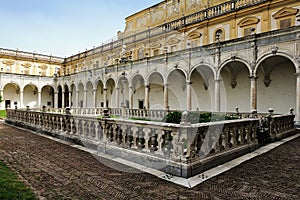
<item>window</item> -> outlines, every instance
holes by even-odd
[[[138,59],[143,59],[144,57],[144,49],[139,49],[138,52]]]
[[[29,67],[24,67],[24,74],[29,75]]]
[[[283,29],[288,28],[292,26],[291,23],[291,19],[289,18],[290,19],[286,19],[280,20],[280,29]]]
[[[144,101],[142,100],[138,100],[138,107],[139,109],[143,109],[144,107]]]
[[[197,40],[193,40],[190,42],[191,48],[197,47]]]
[[[176,45],[172,45],[174,46],[171,46],[171,52],[175,52],[177,50],[177,46]]]
[[[153,54],[154,56],[158,56],[159,54],[159,49],[155,49],[154,51],[153,49]]]
[[[292,7],[284,7],[278,11],[274,14],[272,15],[275,20],[276,18],[277,24],[277,29],[283,29],[288,28],[294,26],[295,26],[296,16],[299,11],[300,10]]]
[[[252,31],[252,27],[247,27],[249,28],[244,28],[244,36],[246,36],[251,35]]]

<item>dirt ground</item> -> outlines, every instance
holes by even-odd
[[[191,189],[176,185],[145,173],[135,173],[137,170],[103,159],[104,165],[99,158],[97,159],[88,153],[23,130],[17,129],[0,122],[0,159],[10,166],[13,170],[19,174],[20,178],[36,192],[41,199],[105,199],[109,200],[114,199],[128,199],[132,200],[143,199],[158,199],[162,200],[167,199],[232,199],[300,199],[300,137],[289,142],[263,155],[244,163],[237,167],[207,181]],[[127,172],[117,171],[115,167],[122,167],[133,172]],[[107,166],[115,166],[111,168]]]

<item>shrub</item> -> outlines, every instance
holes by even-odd
[[[173,111],[175,112],[171,112],[166,115],[164,119],[165,122],[170,123],[180,124],[181,120],[181,115],[182,113],[178,111]]]

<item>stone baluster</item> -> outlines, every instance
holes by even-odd
[[[138,127],[138,131],[137,144],[138,149],[140,149],[140,150],[144,148],[145,148],[145,141],[144,137],[145,135],[143,131],[143,127]]]
[[[158,137],[156,131],[156,129],[155,128],[151,128],[151,132],[150,137],[151,135],[150,140],[150,152],[153,152],[158,150],[158,146],[157,137]]]
[[[139,131],[138,127],[134,126],[135,127],[132,127],[133,134],[132,135],[133,139],[133,143],[132,148],[137,149],[138,149],[138,129]]]
[[[130,126],[128,126],[126,132],[127,137],[126,141],[126,145],[129,149],[130,148],[132,147],[134,142],[133,135],[132,127]]]
[[[172,138],[171,131],[169,130],[164,130],[164,147],[163,152],[164,150],[164,156],[168,158],[170,157],[171,151],[173,147],[172,144]]]
[[[123,143],[123,133],[122,126],[121,125],[117,125],[116,138],[116,142],[119,146],[120,145]]]
[[[151,129],[149,128],[144,128],[144,130],[145,136],[144,134],[145,146],[144,151],[149,152],[150,152],[150,146],[151,140],[150,142],[151,134]]]

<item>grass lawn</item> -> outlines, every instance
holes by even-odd
[[[15,174],[1,161],[0,162],[0,199],[3,200],[30,200],[37,199],[35,195],[32,190],[26,187],[24,183],[20,182]]]
[[[4,119],[5,117],[6,119],[6,110],[0,110],[0,118]]]

